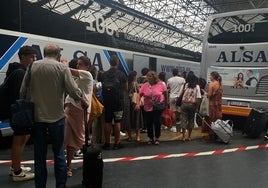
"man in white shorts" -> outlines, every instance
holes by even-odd
[[[178,73],[178,69],[173,69],[172,73],[173,75],[173,77],[169,78],[167,82],[167,86],[169,90],[169,100],[170,108],[173,112],[174,113],[173,116],[175,120],[173,123],[171,130],[173,132],[177,132],[179,129],[180,128],[176,123],[180,116],[180,107],[176,106],[176,101],[182,91],[183,86],[185,83],[185,79],[179,76]]]

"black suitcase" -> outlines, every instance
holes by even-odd
[[[268,120],[268,111],[263,109],[255,109],[253,108],[250,113],[249,117],[247,119],[243,132],[244,133],[249,137],[252,138],[258,138],[261,134],[262,133],[267,129],[266,125]]]
[[[92,145],[89,145],[88,140],[88,136],[87,113],[87,109],[84,110],[85,137],[85,143],[83,147],[83,175],[82,184],[87,188],[100,188],[102,187],[103,173],[103,166],[102,153],[101,149],[96,146]]]

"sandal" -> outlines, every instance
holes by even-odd
[[[136,141],[139,142],[141,141],[141,139],[140,135],[137,135],[136,137]]]
[[[67,168],[67,177],[72,177],[72,172],[71,168]]]
[[[160,144],[159,140],[155,140],[155,145],[159,145]]]
[[[141,138],[137,138],[136,140],[137,142],[141,142],[142,141]]]
[[[150,139],[147,143],[148,145],[152,145],[154,143],[152,139]]]
[[[133,141],[132,140],[132,137],[128,137],[127,140],[129,142]]]

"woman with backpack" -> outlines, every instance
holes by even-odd
[[[182,104],[181,108],[182,112],[181,117],[181,126],[183,130],[183,134],[182,141],[191,140],[191,136],[192,130],[194,127],[194,116],[197,111],[198,113],[198,109],[201,97],[201,93],[200,88],[198,84],[198,80],[194,73],[191,70],[188,74],[186,79],[186,83],[184,89],[184,93],[182,99]],[[186,140],[185,134],[186,130],[188,131],[188,136]]]

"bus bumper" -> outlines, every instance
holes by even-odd
[[[9,122],[0,122],[0,126],[1,136],[3,137],[12,136],[13,135],[13,131],[11,127],[10,126]]]
[[[244,107],[232,106],[222,105],[222,114],[225,115],[230,115],[239,116],[248,117],[250,113],[252,108]]]

